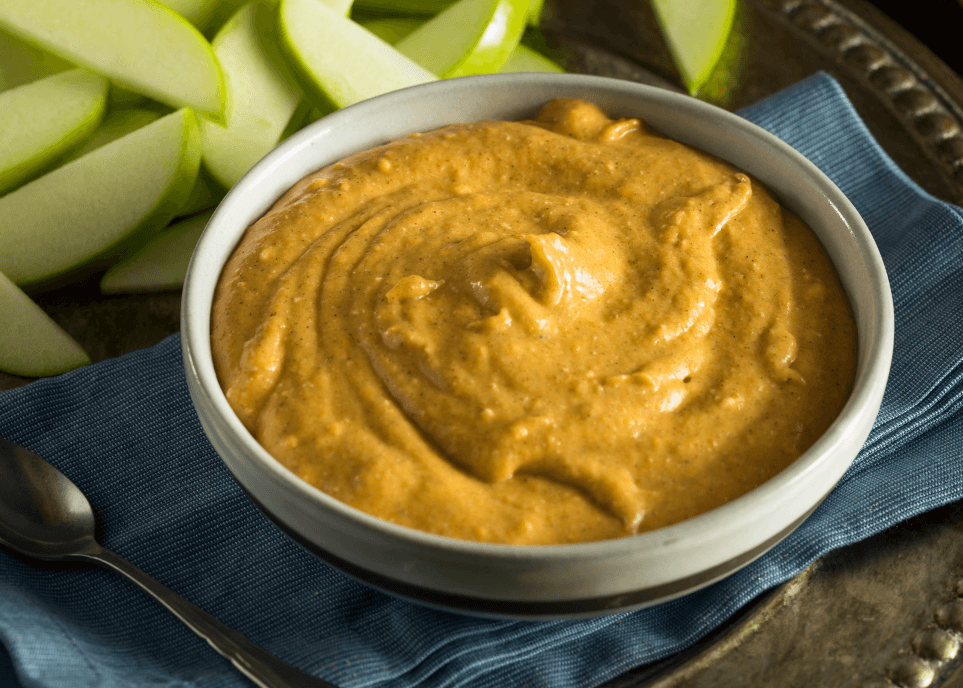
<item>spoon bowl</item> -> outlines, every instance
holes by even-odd
[[[10,441],[0,438],[0,515],[0,542],[29,557],[45,560],[69,558],[77,552],[87,550],[94,542],[95,516],[91,505],[79,488],[51,464],[30,451]]]

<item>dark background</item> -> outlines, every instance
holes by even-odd
[[[963,0],[903,0],[899,2],[875,0],[869,2],[913,35],[958,74],[963,75]]]

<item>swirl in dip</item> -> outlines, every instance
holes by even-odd
[[[830,259],[808,227],[776,203],[759,184],[714,158],[658,135],[636,119],[612,120],[588,102],[564,99],[548,103],[535,121],[458,124],[391,142],[318,171],[295,185],[246,233],[220,276],[212,317],[212,345],[218,377],[235,412],[266,450],[291,471],[340,501],[391,522],[456,538],[520,544],[566,543],[618,537],[665,526],[717,507],[763,483],[797,458],[828,428],[850,394],[856,367],[856,326]]]

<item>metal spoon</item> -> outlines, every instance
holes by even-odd
[[[94,562],[125,576],[163,605],[261,688],[337,688],[331,684],[303,672],[280,660],[172,591],[117,554],[101,546],[94,538],[95,517],[89,502],[79,488],[53,466],[36,454],[10,441],[0,438],[0,543],[30,557],[43,560],[78,560]]]

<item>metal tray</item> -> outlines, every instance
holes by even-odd
[[[719,630],[690,649],[661,662],[637,668],[605,684],[607,688],[733,686],[892,688],[963,687],[963,503],[959,502],[908,521],[862,543],[829,554],[793,580],[761,596]],[[963,80],[926,48],[864,0],[739,0],[736,27],[713,86],[701,97],[732,110],[749,104],[823,69],[840,82],[875,136],[902,169],[936,197],[963,204]],[[647,2],[640,0],[546,0],[543,28],[545,40],[570,70],[629,79],[680,90],[679,80]],[[102,297],[94,280],[38,296],[37,301],[98,361],[150,346],[179,330],[180,293]],[[0,390],[17,387],[31,380],[0,373]]]

